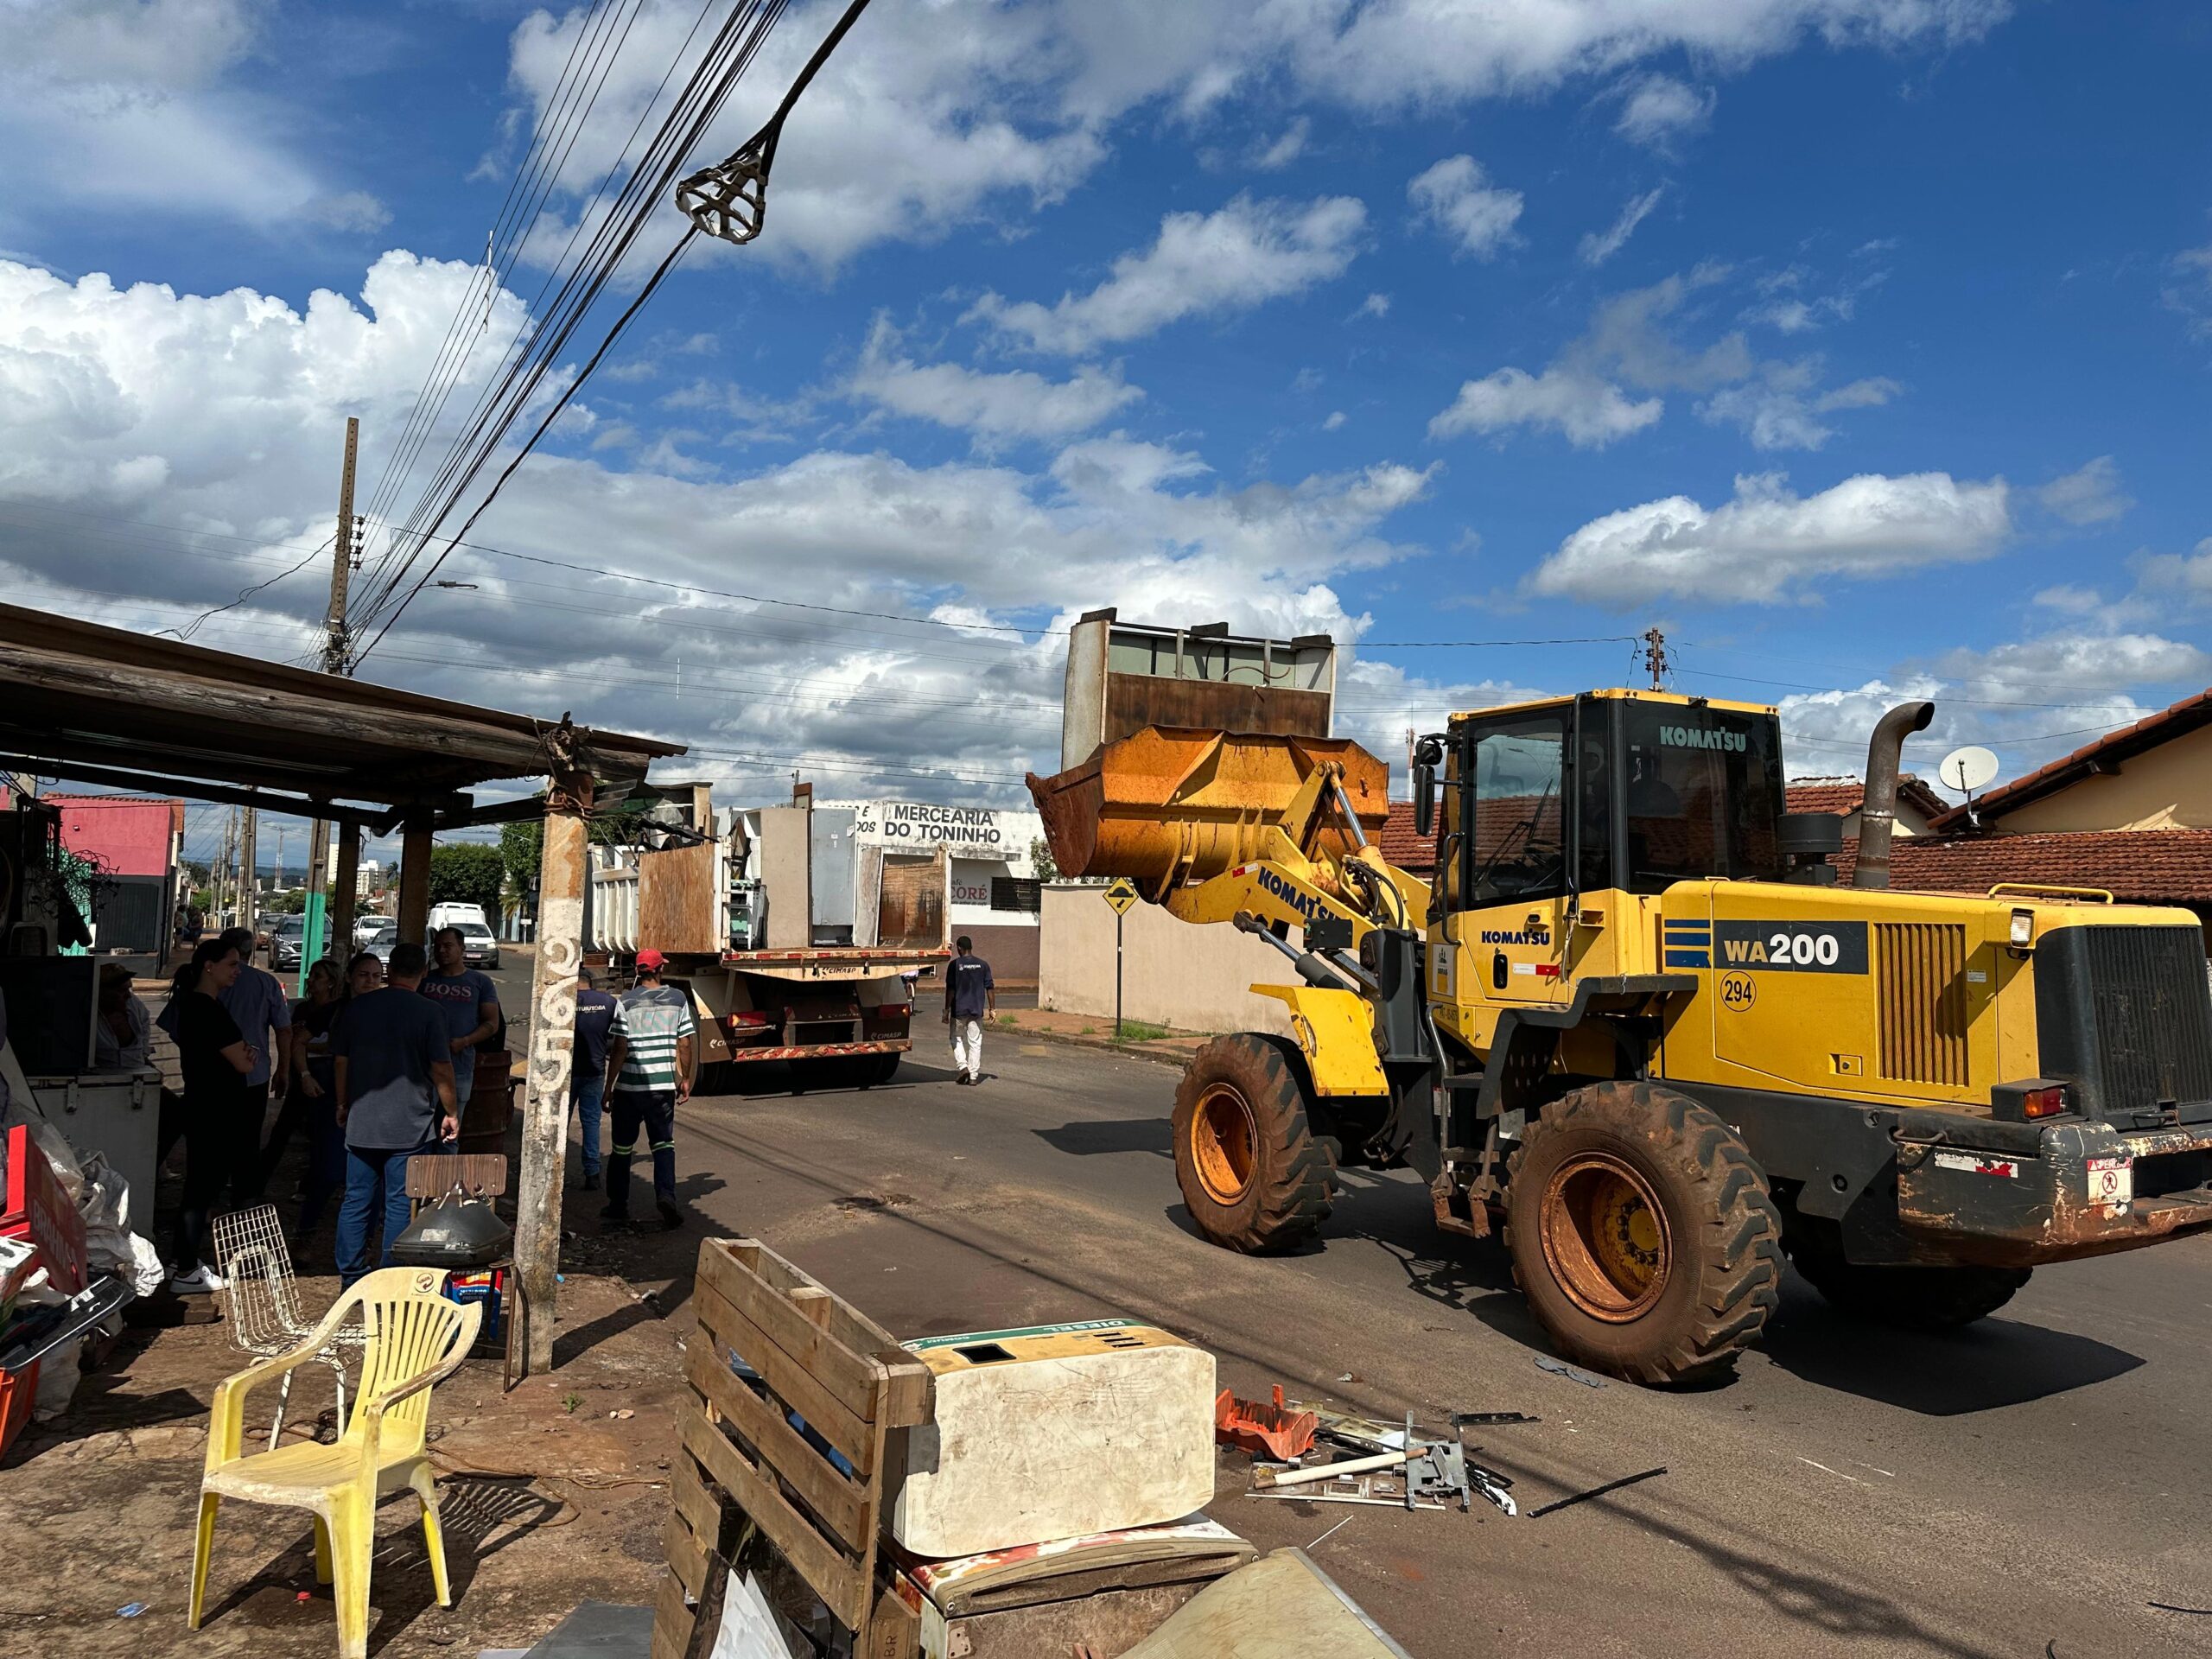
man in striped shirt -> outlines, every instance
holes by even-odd
[[[683,1217],[675,1200],[674,1116],[677,1105],[689,1098],[696,1035],[688,991],[661,982],[666,960],[659,950],[645,948],[636,955],[637,984],[619,1000],[609,1031],[607,1046],[608,1090],[613,1141],[607,1160],[607,1203],[601,1214],[618,1226],[629,1221],[630,1173],[636,1140],[641,1127],[650,1140],[657,1210],[669,1229],[681,1227]]]

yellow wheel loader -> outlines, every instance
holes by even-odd
[[[1522,1290],[1559,1349],[1580,1363],[1649,1384],[1675,1383],[1729,1368],[1774,1309],[1784,1254],[1834,1304],[1925,1329],[1962,1325],[1999,1308],[2040,1264],[2134,1248],[2212,1226],[2212,1007],[2202,931],[2188,912],[2115,906],[2105,893],[2024,886],[1954,896],[1886,891],[1900,746],[1933,716],[1926,702],[1891,710],[1873,734],[1853,885],[1838,887],[1839,818],[1786,815],[1779,722],[1773,708],[1619,689],[1457,715],[1414,750],[1415,817],[1439,851],[1433,887],[1386,862],[1371,840],[1388,814],[1385,766],[1346,741],[1149,725],[1032,788],[1064,874],[1124,877],[1181,920],[1230,924],[1274,944],[1292,974],[1252,990],[1285,1003],[1290,1036],[1243,1033],[1209,1043],[1180,1080],[1173,1109],[1174,1164],[1190,1215],[1211,1240],[1240,1252],[1281,1252],[1311,1236],[1329,1214],[1338,1168],[1412,1166],[1427,1179],[1439,1226],[1478,1239],[1502,1231]]]

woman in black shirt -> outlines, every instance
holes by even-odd
[[[334,959],[319,959],[309,969],[306,997],[295,1003],[293,1010],[295,1081],[287,1100],[300,1102],[300,1116],[309,1130],[308,1161],[293,1249],[302,1252],[328,1201],[345,1182],[344,1137],[336,1120],[336,1084],[328,1038],[334,1020],[353,996],[381,988],[384,970],[379,958],[365,950],[350,961],[342,986]],[[272,1152],[279,1143],[272,1135]]]
[[[172,998],[178,1010],[175,1035],[180,1053],[185,1103],[187,1166],[184,1195],[175,1237],[170,1290],[177,1294],[204,1294],[221,1287],[221,1280],[202,1262],[208,1216],[228,1183],[249,1184],[257,1169],[260,1123],[250,1121],[245,1079],[258,1058],[218,997],[237,980],[242,964],[236,947],[213,939],[202,942],[173,980]]]

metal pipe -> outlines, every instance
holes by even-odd
[[[1282,954],[1307,983],[1325,989],[1360,988],[1340,967],[1316,953],[1300,952],[1279,938],[1250,911],[1238,911],[1232,919],[1236,928],[1260,938]]]
[[[1876,725],[1870,744],[1861,813],[1861,827],[1853,878],[1854,888],[1885,890],[1890,886],[1891,850],[1903,742],[1909,734],[1925,729],[1934,719],[1935,704],[1924,701],[1901,704],[1887,712]]]

